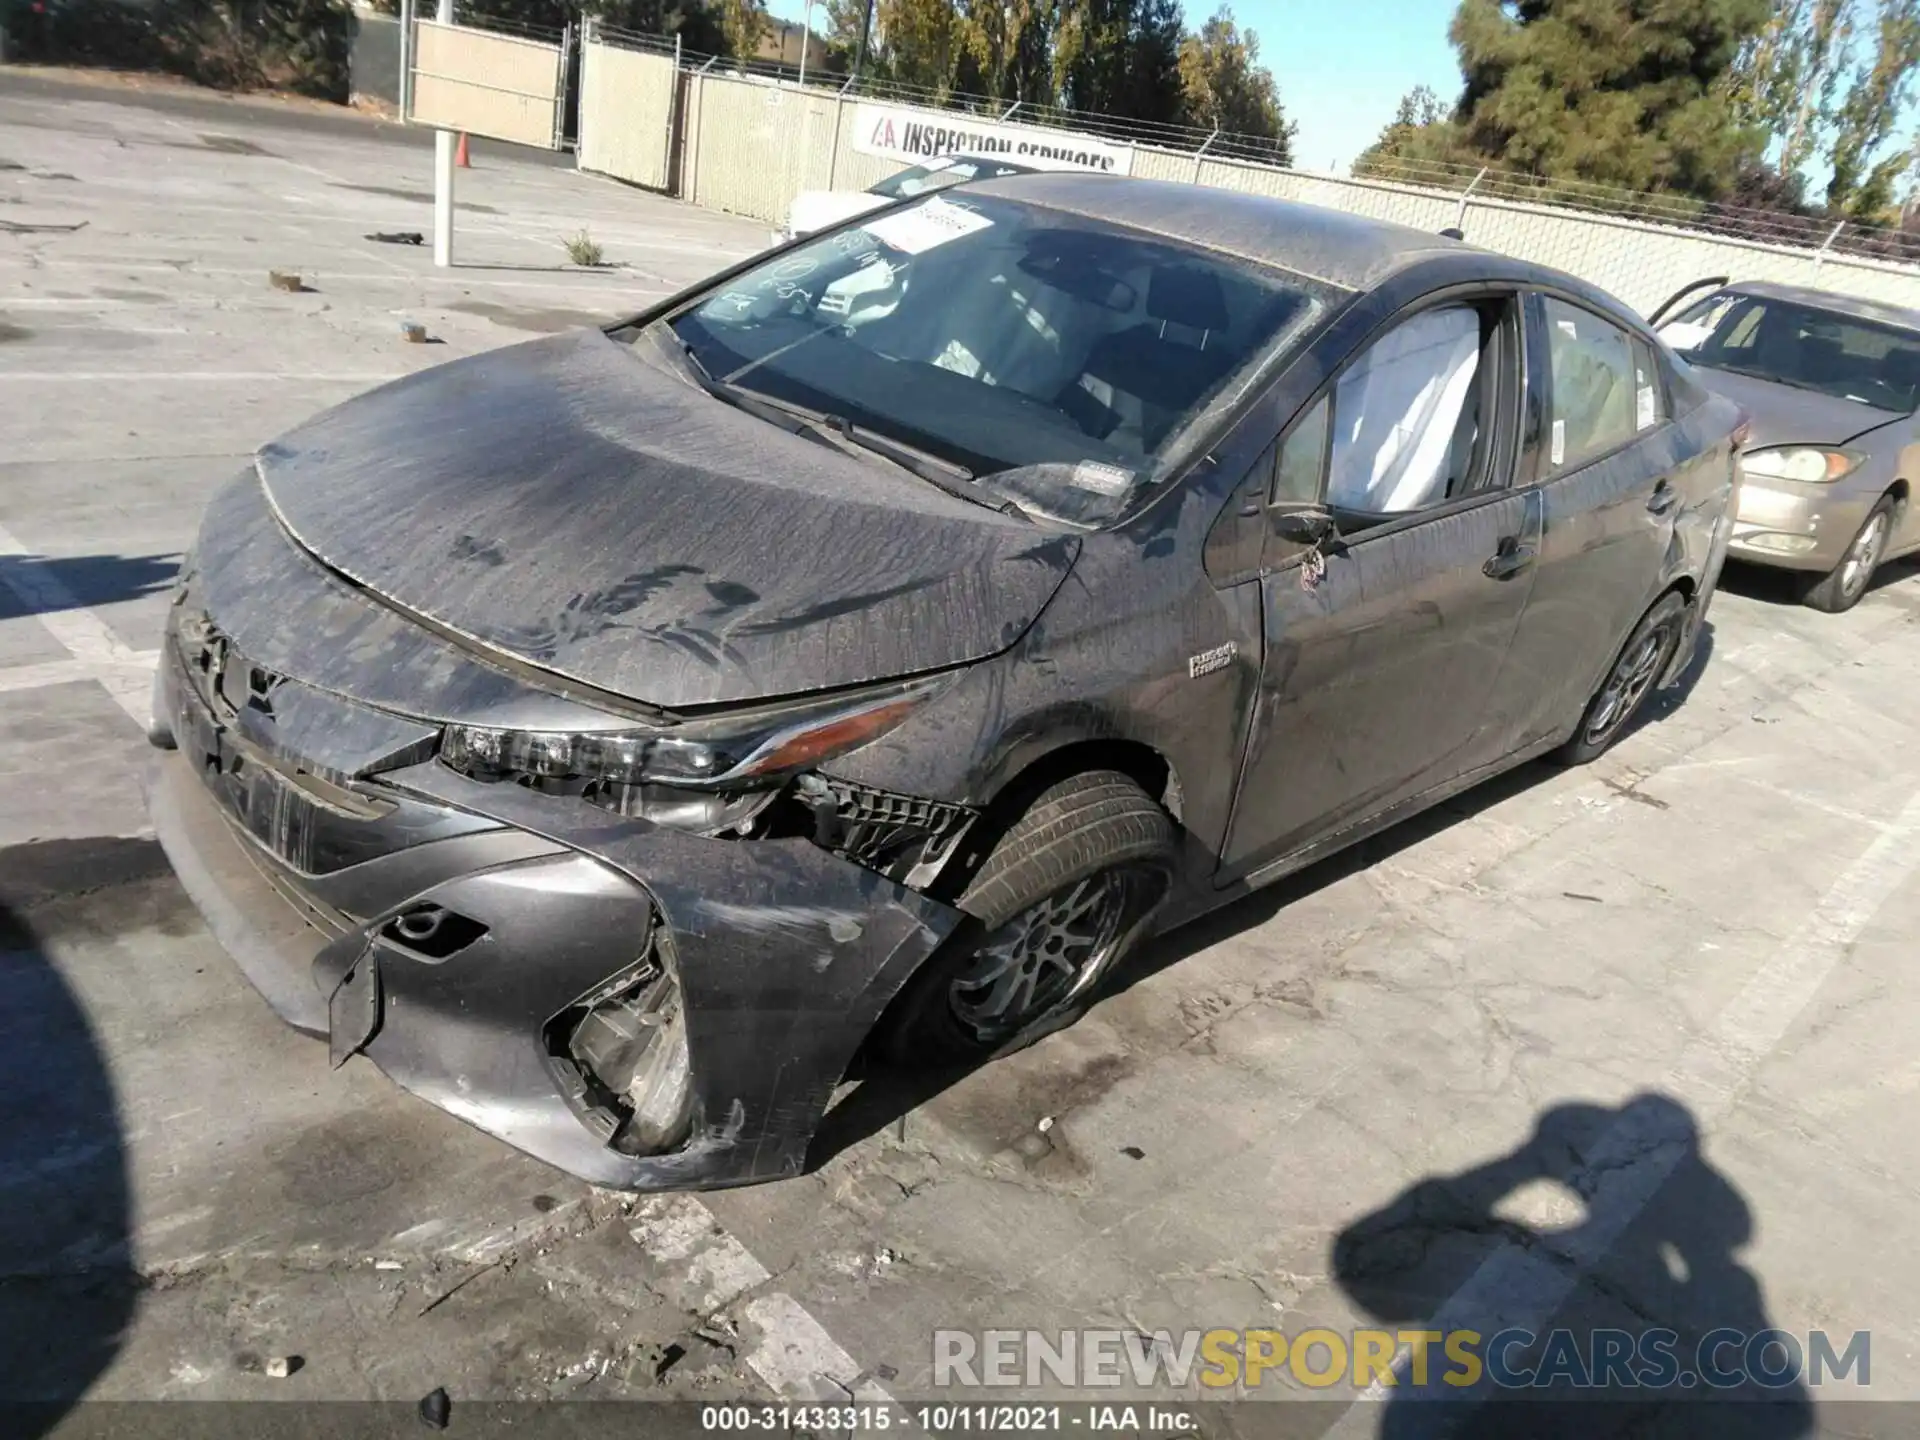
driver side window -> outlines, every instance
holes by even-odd
[[[1372,345],[1341,375],[1333,390],[1326,504],[1342,514],[1383,518],[1429,508],[1473,489],[1483,442],[1494,323],[1477,305],[1446,305],[1414,315]]]

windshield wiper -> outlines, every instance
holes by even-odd
[[[977,486],[974,472],[933,453],[858,426],[845,416],[818,412],[767,397],[714,377],[690,346],[668,327],[697,383],[712,396],[793,434],[805,435],[844,451],[848,445],[871,453],[961,499],[1009,515],[1031,520],[1029,512],[1012,499],[993,495]]]

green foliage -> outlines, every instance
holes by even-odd
[[[1468,148],[1506,166],[1542,176],[1713,198],[1724,192],[1740,164],[1761,143],[1757,131],[1741,123],[1729,83],[1735,60],[1770,21],[1768,0],[1517,0],[1462,0],[1450,31],[1466,78],[1458,119]]]
[[[1064,104],[1071,109],[1165,124],[1178,123],[1186,113],[1179,62],[1183,28],[1178,0],[1083,0],[1065,9],[1055,41],[1056,71]]]
[[[1255,137],[1267,143],[1253,148],[1262,158],[1284,165],[1292,163],[1291,145],[1297,127],[1285,118],[1271,72],[1258,65],[1258,38],[1252,31],[1240,32],[1229,9],[1223,6],[1196,33],[1188,34],[1180,45],[1178,64],[1187,123],[1210,129],[1215,126],[1228,135]]]
[[[605,263],[603,247],[593,239],[584,227],[577,234],[566,239],[563,243],[570,260],[575,265],[589,268],[600,267]]]
[[[9,28],[23,43],[24,59],[158,70],[222,89],[282,88],[324,99],[345,101],[348,90],[348,57],[352,32],[351,11],[343,0],[162,0],[138,8],[112,0],[56,0],[27,27],[10,17]]]
[[[1875,162],[1875,157],[1892,138],[1920,72],[1920,0],[1881,0],[1873,57],[1857,73],[1835,117],[1830,157],[1833,171],[1826,198],[1830,210],[1857,220],[1893,220],[1897,185],[1907,169],[1912,153],[1903,147]]]

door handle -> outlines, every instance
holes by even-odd
[[[1488,577],[1498,580],[1510,579],[1531,565],[1537,557],[1534,547],[1521,544],[1510,538],[1503,539],[1495,555],[1484,562],[1482,569]]]
[[[1647,512],[1657,516],[1663,515],[1673,508],[1681,498],[1680,492],[1663,479],[1658,484],[1646,503]]]

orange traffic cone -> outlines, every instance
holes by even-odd
[[[462,131],[459,136],[455,162],[458,168],[470,168],[468,145],[468,135]]]

